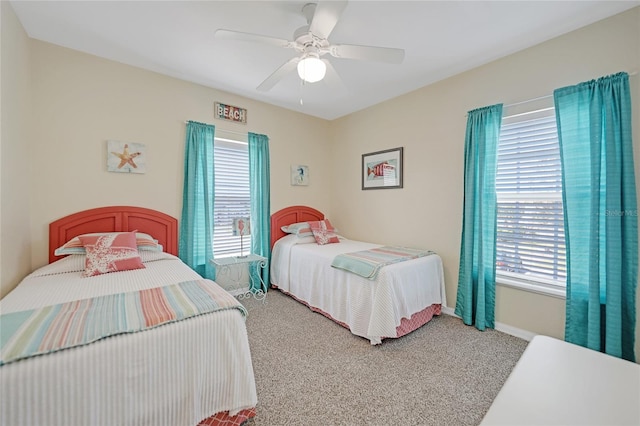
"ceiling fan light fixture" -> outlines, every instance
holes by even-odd
[[[298,62],[297,68],[299,77],[304,81],[309,83],[313,83],[319,81],[323,79],[326,73],[326,65],[323,61],[316,57],[312,56],[307,56]]]

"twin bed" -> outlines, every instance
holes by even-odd
[[[41,312],[49,306],[76,307],[78,300],[109,304],[122,295],[146,295],[146,302],[136,307],[144,312],[144,321],[159,313],[157,304],[161,298],[168,304],[187,294],[176,283],[189,283],[189,290],[217,308],[168,321],[140,331],[110,335],[58,350],[50,349],[43,338],[36,356],[15,357],[21,348],[19,340],[10,351],[4,344],[0,366],[0,424],[12,426],[26,424],[192,425],[239,424],[255,415],[257,396],[245,322],[246,310],[213,281],[204,280],[177,258],[177,220],[161,212],[137,207],[105,207],[72,214],[50,224],[50,264],[36,270],[0,301],[3,344],[10,340],[10,321],[24,312]],[[115,233],[134,231],[152,236],[158,243],[157,249],[138,249],[143,268],[83,277],[86,253],[71,254],[65,257],[57,256],[54,251],[79,235],[91,233]],[[77,324],[85,319],[59,315],[57,321],[68,321],[54,340],[65,340]],[[114,322],[126,322],[132,307],[130,303]],[[97,328],[108,320],[97,320]],[[195,297],[184,304],[198,302]]]
[[[336,257],[341,254],[362,252],[373,249],[378,250],[380,245],[339,238],[339,243],[318,244],[315,238],[303,233],[298,234],[286,232],[287,228],[295,228],[293,224],[320,222],[327,220],[322,212],[306,206],[292,206],[278,211],[271,216],[271,240],[272,248],[270,281],[272,286],[302,302],[315,311],[323,314],[348,329],[354,334],[368,339],[371,344],[380,344],[384,338],[398,338],[426,324],[433,316],[441,313],[442,304],[446,303],[442,260],[436,253],[423,253],[418,257],[384,266],[375,276],[368,278],[332,266]]]
[[[339,243],[320,245],[312,237],[295,235],[291,229],[293,223],[325,221],[324,215],[317,210],[304,206],[292,206],[272,214],[271,225],[272,240],[271,277],[272,286],[349,329],[354,334],[370,340],[371,344],[378,344],[385,338],[402,336],[422,326],[439,313],[445,298],[441,258],[435,254],[384,266],[373,280],[331,266],[339,254],[374,248],[379,246],[341,238]],[[482,425],[636,425],[640,425],[640,365],[545,336],[535,336],[482,421]]]

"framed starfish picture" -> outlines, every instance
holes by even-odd
[[[146,172],[146,148],[144,144],[136,143],[124,142],[109,140],[107,145],[107,170],[110,172],[133,173],[142,174]]]

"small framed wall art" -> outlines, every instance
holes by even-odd
[[[382,189],[403,188],[403,147],[396,148],[374,152],[362,155],[362,190],[375,189]]]
[[[291,185],[296,186],[309,186],[309,170],[308,166],[304,165],[291,165]]]
[[[146,149],[145,144],[124,142],[109,140],[107,144],[107,170],[110,172],[133,173],[142,174],[146,172]]]

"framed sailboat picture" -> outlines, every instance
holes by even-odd
[[[375,189],[382,189],[403,188],[403,147],[391,149],[364,154],[362,156],[362,190]]]

